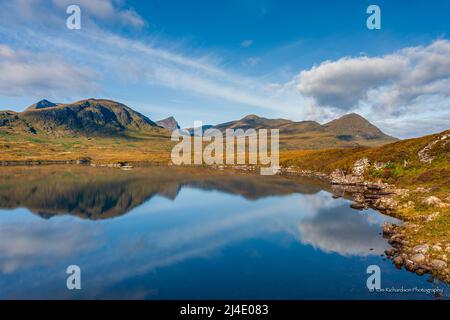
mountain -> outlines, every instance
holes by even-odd
[[[383,133],[383,132],[360,115],[352,113],[329,122],[323,125],[326,131],[334,133],[339,138],[344,139],[348,139],[361,138],[370,140],[373,139],[395,139]]]
[[[102,99],[89,99],[67,104],[56,104],[46,100],[43,100],[30,106],[23,112],[14,114],[18,123],[24,123],[35,131],[56,134],[60,136],[68,134],[106,134],[108,135],[115,134],[129,130],[148,130],[157,127],[156,123],[125,105],[114,101]]]
[[[58,105],[58,104],[51,102],[45,99],[44,99],[40,101],[34,104],[33,104],[26,109],[28,111],[33,110],[37,110],[41,109],[54,107]]]
[[[243,118],[239,120],[225,123],[214,126],[214,128],[224,131],[227,129],[242,129],[246,130],[251,128],[256,129],[280,129],[280,133],[289,133],[309,131],[317,130],[321,128],[320,124],[314,121],[307,121],[295,122],[290,120],[282,119],[269,119],[257,116],[258,115],[248,115]]]
[[[269,119],[257,116],[252,114],[253,115],[248,115],[243,118],[239,120],[233,121],[228,122],[214,126],[214,128],[223,131],[227,129],[241,129],[245,130],[250,129],[260,129],[264,128],[268,129],[273,128],[280,128],[287,125],[294,123],[293,121],[282,119]]]
[[[182,131],[184,134],[193,136],[195,132],[196,129],[200,129],[200,127],[195,127],[197,128],[191,128],[183,129]],[[214,126],[212,125],[203,125],[202,124],[201,129],[203,133],[209,129],[214,128]]]
[[[158,145],[163,149],[163,145],[169,145],[171,141],[166,141],[167,135],[167,130],[172,131],[180,128],[175,118],[171,117],[155,122],[121,103],[103,99],[89,99],[67,104],[57,104],[44,99],[28,107],[24,112],[0,111],[0,133],[18,134],[49,135],[53,137],[104,136],[112,137],[129,136],[138,136],[145,139],[153,137],[159,140]],[[347,148],[362,146],[377,146],[397,141],[397,139],[385,134],[379,129],[361,116],[353,113],[344,116],[324,124],[313,121],[293,121],[285,119],[270,119],[253,115],[247,115],[241,119],[216,125],[206,125],[202,127],[203,131],[213,128],[224,132],[228,129],[280,129],[280,148],[285,150],[304,149]],[[185,130],[186,134],[193,134],[193,128]]]
[[[170,131],[173,131],[177,129],[180,129],[180,127],[178,123],[173,116],[172,116],[165,119],[157,121],[156,122],[157,125],[166,129]]]
[[[314,149],[340,147],[375,146],[397,141],[398,139],[387,135],[361,116],[353,113],[341,117],[337,119],[322,125],[314,121],[303,121],[297,122],[285,119],[269,119],[253,115],[248,115],[241,119],[219,124],[212,127],[225,132],[226,129],[241,129],[245,130],[250,129],[280,129],[280,142],[283,147],[289,149]]]

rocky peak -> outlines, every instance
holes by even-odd
[[[156,123],[157,125],[166,129],[170,131],[174,131],[175,130],[180,129],[180,127],[178,123],[174,117],[172,116],[162,120],[156,121]]]
[[[51,102],[45,99],[38,101],[37,103],[33,104],[26,109],[27,110],[36,110],[41,109],[54,107],[58,105],[58,104]]]

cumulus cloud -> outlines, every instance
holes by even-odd
[[[370,58],[366,57],[354,58],[345,58],[335,61],[325,61],[318,66],[300,73],[298,87],[300,92],[308,96],[312,96],[320,105],[337,107],[338,108],[349,108],[354,106],[361,100],[367,97],[368,90],[384,85],[390,81],[394,80],[405,69],[405,63],[399,56],[390,56],[383,58]]]
[[[99,246],[101,232],[96,228],[78,224],[69,225],[63,222],[53,223],[42,223],[38,222],[22,223],[3,223],[0,227],[0,273],[9,274],[21,269],[31,268],[39,266],[51,266],[79,253],[85,251],[91,251]]]
[[[38,54],[27,51],[17,51],[6,45],[0,45],[0,94],[7,96],[36,95],[41,96],[52,96],[56,95],[65,96],[69,96],[92,91],[95,86],[96,73],[84,67],[80,67],[46,54]]]
[[[357,214],[356,211],[349,210],[348,204],[331,210],[321,210],[314,216],[301,222],[298,228],[300,240],[304,244],[308,244],[325,252],[330,253],[337,253],[344,256],[369,256],[383,253],[386,248],[386,241],[377,235],[382,228],[383,218],[376,221],[372,221],[370,215]]]
[[[438,40],[427,46],[413,47],[400,50],[394,53],[378,57],[345,57],[335,61],[326,61],[310,69],[300,72],[298,79],[298,88],[301,93],[314,99],[319,106],[326,106],[344,110],[350,110],[362,105],[369,105],[375,108],[381,108],[386,111],[394,112],[413,104],[421,97],[437,95],[450,97],[450,40]]]

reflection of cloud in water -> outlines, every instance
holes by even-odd
[[[19,269],[31,267],[42,266],[48,267],[76,253],[94,250],[98,244],[99,226],[89,225],[78,223],[70,223],[62,221],[56,222],[44,222],[41,221],[37,222],[0,224],[0,272],[5,273],[12,273]]]
[[[333,252],[345,256],[366,256],[383,253],[386,247],[386,241],[377,234],[381,231],[382,219],[374,218],[370,215],[380,215],[372,211],[357,212],[348,208],[348,203],[332,210],[321,210],[314,216],[308,219],[302,221],[298,227],[300,234],[299,236],[302,243],[311,245],[316,248],[328,253]]]
[[[166,223],[162,223],[165,227],[152,230],[134,238],[126,237],[121,238],[114,254],[97,260],[96,268],[109,268],[100,264],[115,264],[115,273],[104,275],[107,282],[114,281],[128,277],[134,273],[143,273],[182,262],[189,259],[201,257],[206,258],[219,254],[221,249],[234,243],[262,237],[275,233],[283,233],[291,235],[294,240],[298,237],[298,227],[306,218],[309,222],[318,214],[324,210],[335,211],[342,206],[341,200],[334,200],[327,192],[321,192],[315,195],[295,195],[288,197],[276,198],[261,200],[257,203],[253,202],[247,207],[242,199],[232,203],[230,196],[221,194],[215,203],[217,207],[215,213],[199,211],[194,200],[198,196],[204,197],[204,192],[190,189],[188,194],[180,194],[178,200],[184,203],[185,212],[172,211],[167,208],[164,213]],[[356,215],[356,211],[351,210],[345,201],[346,209]],[[121,262],[124,256],[128,258],[125,266]],[[188,210],[192,206],[196,209],[195,213]],[[186,204],[186,199],[191,199],[191,204]],[[208,195],[211,199],[214,194]]]
[[[193,258],[213,258],[221,253],[223,248],[253,239],[264,239],[272,234],[284,234],[295,245],[300,233],[301,243],[310,244],[327,252],[337,252],[343,255],[367,255],[380,252],[384,247],[384,240],[377,236],[377,227],[380,223],[369,221],[368,217],[350,209],[347,201],[332,199],[330,193],[320,192],[313,195],[295,194],[265,198],[253,201],[215,191],[206,193],[202,190],[184,187],[174,202],[170,202],[156,197],[135,210],[143,214],[132,214],[100,223],[79,222],[73,219],[55,220],[41,220],[37,222],[8,222],[0,226],[0,272],[11,273],[21,269],[41,266],[58,268],[54,263],[71,262],[82,254],[86,254],[82,269],[90,280],[91,291],[85,293],[91,298],[105,297],[111,288],[140,274],[144,274],[157,269],[175,265]],[[109,241],[106,246],[99,245],[99,238]],[[49,277],[56,277],[52,270]],[[141,292],[144,296],[149,293]]]

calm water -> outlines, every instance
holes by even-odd
[[[125,299],[397,299],[435,298],[433,293],[374,294],[368,292],[366,268],[370,265],[380,265],[382,288],[445,288],[444,296],[450,293],[447,286],[429,281],[429,276],[420,276],[397,269],[381,255],[388,246],[380,234],[384,221],[396,221],[371,210],[359,211],[350,209],[348,199],[332,199],[330,186],[316,181],[290,177],[268,177],[203,170],[156,168],[129,170],[61,167],[0,168],[0,298]],[[69,291],[66,287],[66,267],[74,264],[80,266],[82,273],[82,291]]]

